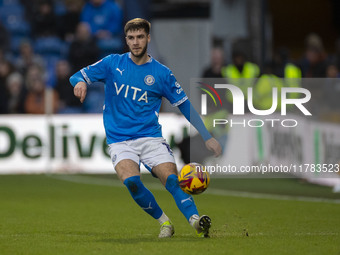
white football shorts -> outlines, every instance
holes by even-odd
[[[142,163],[151,173],[152,168],[162,163],[170,162],[175,164],[175,161],[172,150],[171,150],[169,145],[163,137],[146,137],[142,138],[109,144],[109,151],[114,168],[121,160],[128,159],[132,160],[138,164]]]

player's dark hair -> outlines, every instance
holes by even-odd
[[[127,22],[124,28],[125,35],[126,35],[128,31],[132,31],[137,30],[144,29],[147,34],[151,33],[150,32],[151,25],[150,22],[144,19],[140,18],[136,18]]]

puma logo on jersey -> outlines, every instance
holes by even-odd
[[[115,81],[114,83],[116,90],[116,94],[119,95],[122,93],[122,96],[123,94],[125,98],[131,97],[130,98],[135,101],[137,99],[138,103],[139,101],[143,101],[148,104],[147,91],[144,91],[143,93],[142,89],[128,85],[123,84],[118,87],[118,85]]]
[[[121,70],[118,68],[116,68],[116,72],[117,70],[121,75],[121,77],[124,70],[125,72],[125,69]]]

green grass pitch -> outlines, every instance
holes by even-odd
[[[0,255],[31,254],[37,255],[62,254],[82,255],[87,254],[169,254],[173,255],[188,254],[243,254],[247,255],[286,254],[312,255],[329,254],[340,255],[340,195],[331,193],[329,188],[304,183],[294,179],[212,179],[210,188],[204,193],[194,198],[201,214],[208,214],[213,220],[210,239],[197,239],[192,229],[178,210],[170,194],[162,188],[157,180],[148,175],[142,177],[148,187],[154,194],[159,204],[175,224],[175,235],[172,239],[158,240],[159,224],[143,212],[134,202],[127,191],[114,175],[93,176],[87,175],[5,175],[0,177]]]

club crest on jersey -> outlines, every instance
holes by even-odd
[[[145,84],[150,86],[154,84],[155,80],[155,78],[151,75],[147,75],[144,79]]]

